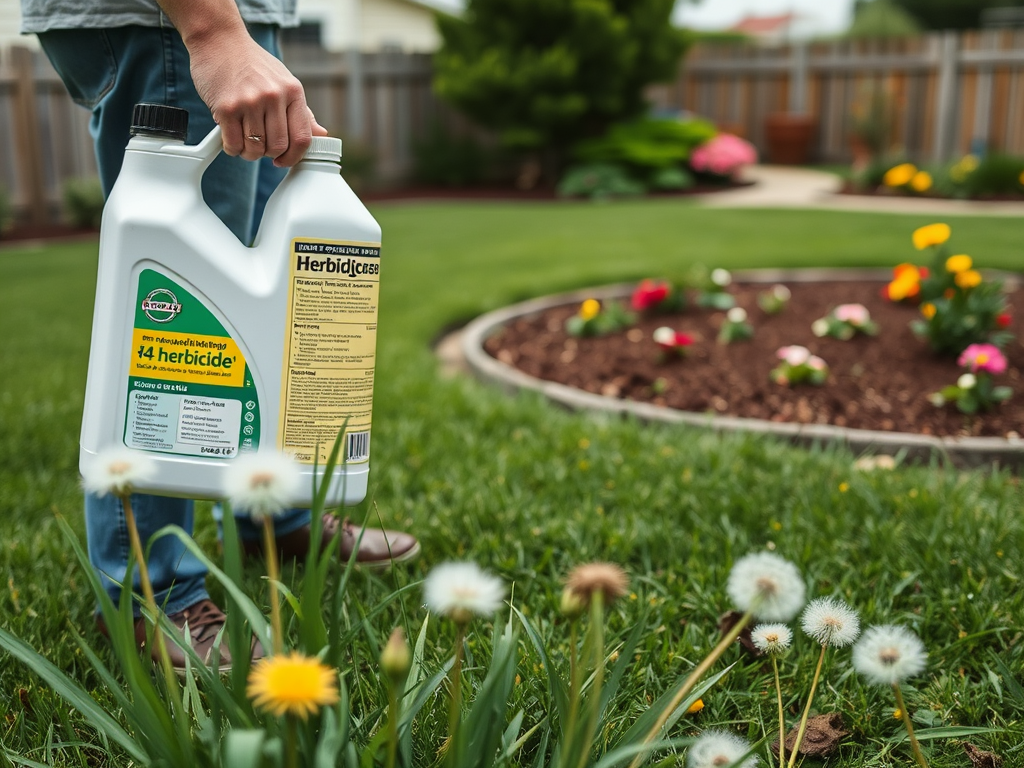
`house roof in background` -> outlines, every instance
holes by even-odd
[[[793,12],[774,16],[749,16],[745,17],[735,24],[729,27],[729,31],[742,33],[753,36],[776,33],[789,27],[799,19]]]

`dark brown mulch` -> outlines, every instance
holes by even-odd
[[[426,200],[451,201],[455,200],[520,201],[544,201],[568,199],[573,198],[560,198],[553,187],[541,187],[528,190],[521,190],[511,186],[478,186],[456,187],[416,186],[404,186],[393,188],[373,189],[359,192],[360,199],[368,203],[413,200]],[[650,192],[645,196],[651,198],[663,198],[680,197],[720,192],[751,186],[753,182],[699,183],[688,189],[683,190]]]
[[[535,377],[612,397],[643,401],[685,411],[706,412],[782,422],[831,424],[843,427],[947,436],[1005,436],[1024,432],[1024,289],[1009,294],[1014,340],[1005,348],[1010,366],[996,381],[1014,388],[1014,397],[989,413],[968,418],[950,405],[938,409],[927,400],[927,395],[955,382],[962,371],[953,359],[936,356],[907,326],[919,314],[915,307],[890,303],[880,296],[881,282],[791,283],[792,299],[784,313],[769,317],[756,306],[756,294],[767,286],[735,283],[730,289],[747,312],[756,331],[753,340],[722,346],[715,340],[725,313],[694,308],[680,315],[643,317],[634,330],[597,338],[573,338],[564,331],[565,320],[577,311],[577,305],[554,308],[534,317],[518,319],[484,345],[489,354]],[[802,344],[829,363],[830,374],[825,386],[781,386],[769,380],[779,346]],[[810,324],[840,303],[863,303],[881,328],[878,337],[859,336],[849,341],[814,337]],[[697,338],[687,358],[662,362],[651,332],[664,324]],[[656,394],[653,384],[663,378],[664,393]]]
[[[846,180],[837,194],[847,195],[881,197],[909,197],[906,193],[895,191],[884,186],[873,188],[856,185],[851,180]],[[968,200],[986,202],[1017,202],[1024,201],[1024,195],[1016,194],[995,194],[968,198]],[[930,193],[923,195],[914,195],[914,197],[937,200],[956,200],[963,199]]]
[[[6,231],[0,233],[0,245],[37,240],[52,240],[73,239],[98,235],[98,230],[90,228],[76,227],[65,224],[53,223],[55,224],[18,224]]]

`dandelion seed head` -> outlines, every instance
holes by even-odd
[[[790,648],[792,641],[792,631],[786,624],[778,623],[758,624],[751,632],[751,639],[757,649],[763,653],[774,656],[784,655]]]
[[[912,632],[904,627],[895,625],[880,625],[869,627],[862,638],[854,647],[852,657],[854,668],[872,683],[882,685],[893,685],[921,672],[926,667],[927,653],[921,640]]]
[[[291,455],[275,451],[263,451],[256,453],[244,454],[235,459],[225,473],[224,490],[229,502],[234,509],[247,512],[255,521],[268,516],[276,516],[288,509],[294,501],[301,485],[301,470]]]
[[[427,576],[424,587],[425,603],[432,612],[449,617],[458,624],[466,624],[476,615],[489,615],[495,613],[501,606],[505,590],[500,579],[484,571],[473,562],[450,562],[438,565]]]
[[[844,647],[854,642],[860,634],[860,624],[857,612],[844,602],[834,598],[819,598],[810,602],[804,610],[801,621],[803,631],[822,645],[834,647]]]
[[[628,576],[621,567],[612,563],[597,562],[580,565],[573,569],[567,578],[567,589],[582,602],[584,606],[589,606],[592,596],[596,593],[601,593],[605,605],[626,594],[629,582]]]
[[[121,496],[131,493],[132,489],[156,474],[156,465],[152,458],[140,451],[130,449],[124,446],[112,446],[98,452],[88,463],[83,472],[83,486],[86,491],[101,496],[112,494]]]
[[[718,729],[711,729],[703,733],[688,750],[686,768],[725,768],[735,764],[735,768],[755,768],[758,764],[757,755],[752,755],[739,763],[735,763],[751,749],[750,745],[746,740],[727,731]]]
[[[759,618],[769,621],[789,621],[798,613],[805,600],[805,585],[796,566],[779,556],[769,552],[761,552],[744,556],[735,563],[730,573],[726,587],[727,593],[737,608],[745,612],[749,611]]]

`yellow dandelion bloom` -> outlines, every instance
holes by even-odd
[[[883,185],[890,187],[898,187],[903,186],[910,182],[919,170],[911,163],[903,163],[888,170],[883,177]]]
[[[932,177],[927,171],[919,171],[910,179],[910,185],[913,190],[920,193],[926,192],[927,190],[931,188],[933,181]]]
[[[843,482],[839,484],[839,491],[842,493],[847,493],[850,487],[848,482]]]
[[[945,267],[948,272],[955,273],[963,272],[972,268],[973,262],[970,256],[963,254],[950,256],[945,263]]]
[[[901,719],[902,717],[902,710],[898,708],[894,710],[892,715],[894,719]]]
[[[1019,182],[1023,187],[1024,185],[1024,171],[1022,171],[1019,177]]]
[[[920,310],[922,315],[928,319],[930,319],[934,317],[936,313],[936,308],[934,304],[929,302],[921,304]]]
[[[969,269],[955,275],[954,280],[958,287],[965,289],[972,288],[978,285],[982,282],[982,276],[977,270]]]
[[[976,155],[968,154],[963,157],[959,163],[960,168],[966,173],[970,173],[977,169],[979,163],[979,159]]]
[[[249,675],[246,693],[253,701],[255,706],[275,716],[293,715],[305,719],[322,707],[334,704],[338,701],[337,674],[335,670],[322,664],[318,659],[304,656],[296,651],[289,654],[262,658],[255,665]]]
[[[942,223],[936,223],[921,227],[914,231],[912,235],[913,244],[917,250],[922,250],[930,246],[939,245],[947,241],[952,233],[949,225]]]
[[[698,699],[694,702],[688,707],[687,712],[689,714],[695,714],[701,711],[705,707],[704,703],[702,699]]]
[[[600,303],[594,299],[587,299],[582,304],[579,311],[579,315],[584,321],[588,321],[597,316],[600,311]]]

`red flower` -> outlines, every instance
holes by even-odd
[[[693,343],[693,338],[685,333],[679,332],[667,327],[663,327],[657,329],[652,335],[653,340],[666,352],[670,352],[677,351],[682,352],[684,348]]]
[[[669,293],[670,289],[668,284],[664,282],[655,282],[648,279],[644,279],[632,295],[631,302],[632,309],[636,311],[644,311],[657,305],[666,299]]]
[[[1007,312],[999,314],[996,318],[995,323],[998,328],[1006,328],[1010,325],[1011,321],[1011,315]]]

